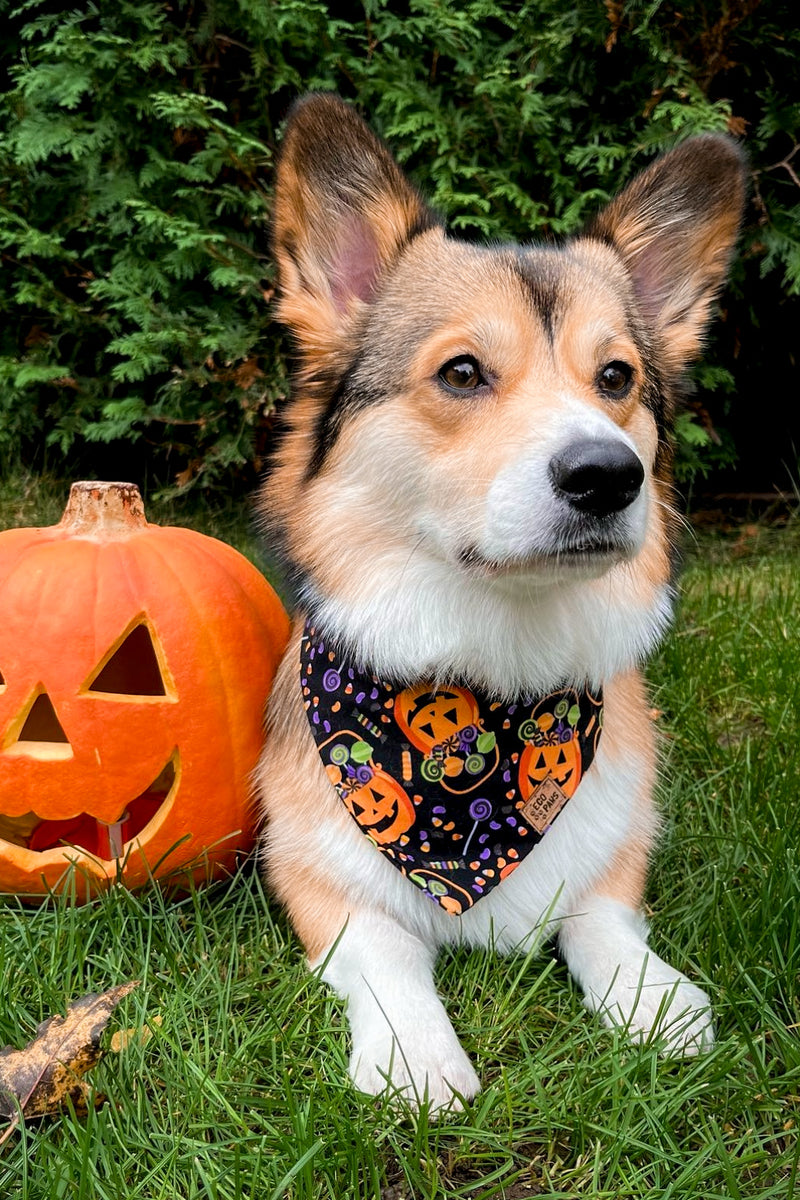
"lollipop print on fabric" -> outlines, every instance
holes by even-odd
[[[305,712],[329,779],[351,816],[390,862],[452,916],[463,912],[505,879],[543,837],[591,764],[602,728],[602,697],[572,689],[552,694],[535,703],[504,704],[481,697],[464,686],[398,688],[353,666],[338,649],[307,624],[301,643],[300,675]]]

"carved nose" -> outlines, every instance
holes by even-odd
[[[555,490],[575,509],[598,516],[603,516],[618,512],[630,505],[638,495],[644,479],[644,468],[637,455],[623,442],[616,440],[597,440],[587,439],[571,443],[552,459],[549,466],[550,477]]]

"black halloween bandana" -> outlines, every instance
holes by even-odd
[[[508,704],[492,701],[463,686],[392,686],[349,664],[308,622],[301,642],[301,687],[309,724],[329,778],[351,816],[388,860],[449,913],[459,915],[506,878],[542,838],[573,794],[592,762],[602,729],[602,695],[570,688]]]

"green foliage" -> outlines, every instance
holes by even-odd
[[[334,88],[358,104],[457,233],[480,238],[551,238],[572,232],[655,153],[690,133],[717,128],[745,135],[754,170],[752,212],[724,317],[694,404],[680,424],[684,475],[705,471],[734,452],[712,427],[725,413],[724,390],[742,384],[743,345],[751,374],[768,355],[754,329],[787,330],[770,353],[769,369],[787,382],[800,293],[800,190],[794,156],[800,136],[800,34],[788,0],[690,0],[685,4],[583,0],[345,1],[334,6],[314,0],[116,0],[76,0],[69,8],[42,0],[11,0],[5,12],[0,64],[0,461],[19,455],[41,466],[46,445],[51,466],[116,445],[164,479],[218,485],[257,467],[269,440],[271,412],[287,390],[284,349],[270,315],[272,284],[268,228],[272,166],[283,116],[294,95],[311,88]]]

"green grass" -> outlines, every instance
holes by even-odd
[[[341,1007],[304,969],[298,944],[251,869],[228,885],[171,901],[155,890],[135,895],[116,890],[86,907],[25,907],[10,899],[0,911],[0,1043],[24,1044],[39,1022],[81,994],[136,978],[143,983],[115,1012],[112,1028],[151,1025],[153,1037],[106,1058],[93,1074],[94,1087],[108,1099],[85,1118],[68,1113],[15,1134],[0,1150],[0,1196],[5,1200],[190,1200],[300,1200],[567,1197],[787,1200],[799,1186],[797,1123],[800,1118],[800,863],[798,859],[799,527],[702,544],[693,550],[684,575],[682,608],[675,631],[650,671],[664,744],[664,837],[648,894],[655,949],[711,990],[720,1040],[704,1058],[673,1064],[598,1027],[556,958],[507,959],[457,952],[443,958],[438,979],[448,1009],[485,1085],[468,1111],[437,1123],[356,1094],[346,1080],[347,1038]],[[46,523],[56,519],[62,501],[28,484],[28,500],[0,484],[0,522]],[[211,530],[254,554],[251,527],[232,512],[215,514]]]

